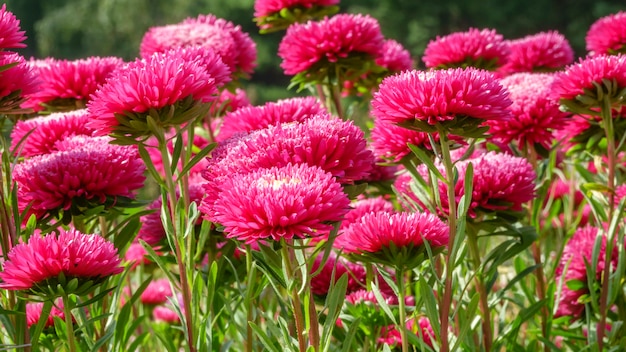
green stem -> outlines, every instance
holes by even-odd
[[[295,254],[290,242],[289,244],[285,239],[282,244],[282,248],[281,248],[287,283],[290,288],[291,299],[294,317],[295,318],[297,339],[299,344],[299,348],[300,352],[305,352],[307,349],[307,343],[305,338],[306,330],[305,326],[302,306],[298,292],[298,285],[293,282],[295,277],[294,274],[294,269],[292,265],[292,261],[295,260]]]
[[[487,352],[491,352],[493,337],[492,338],[491,316],[488,301],[488,295],[482,278],[481,263],[481,257],[478,245],[478,239],[474,230],[470,229],[467,232],[467,241],[469,249],[473,262],[476,273],[475,280],[476,289],[479,295],[479,303],[483,318],[482,323],[483,339],[485,350]]]
[[[68,295],[63,295],[62,298],[64,306],[65,323],[66,325],[68,347],[70,352],[77,352],[76,342],[72,317],[72,303]]]
[[[405,284],[404,286],[405,274],[404,267],[401,266],[395,269],[397,271],[396,275],[398,283],[398,293],[399,315],[399,322],[397,328],[399,331],[401,336],[402,352],[408,352],[409,345],[406,326],[406,316],[405,293]]]
[[[454,263],[456,258],[455,242],[457,227],[457,217],[454,178],[454,166],[450,156],[449,141],[446,131],[438,126],[441,150],[441,155],[446,174],[447,193],[449,209],[448,223],[449,229],[449,249],[446,257],[445,280],[444,289],[440,309],[440,316],[441,352],[449,352],[449,316],[452,303],[452,279],[454,267]]]
[[[246,300],[247,320],[246,332],[245,351],[248,352],[253,352],[253,337],[254,337],[252,328],[249,323],[254,320],[253,307],[253,300],[251,296],[250,298],[249,292],[253,290],[253,281],[254,279],[251,274],[252,270],[252,250],[250,245],[246,245],[246,266],[248,277],[247,290],[248,290],[247,294],[248,296]]]

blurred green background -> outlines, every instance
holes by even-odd
[[[51,57],[73,59],[91,56],[118,56],[130,61],[137,56],[140,41],[149,27],[176,23],[188,17],[210,13],[238,24],[251,35],[258,47],[258,67],[253,77],[244,83],[253,102],[258,103],[294,95],[295,91],[286,91],[289,80],[279,67],[280,60],[276,54],[283,32],[261,36],[252,18],[254,0],[7,0],[7,6],[21,21],[21,27],[28,33],[27,48],[19,51],[26,57]],[[421,57],[428,41],[439,35],[466,30],[470,27],[495,29],[509,40],[551,29],[558,30],[567,37],[579,57],[585,54],[585,35],[590,25],[600,17],[626,9],[626,0],[443,0],[431,1],[403,0],[340,0],[341,12],[370,14],[379,20],[385,36],[399,41],[412,53],[418,67],[423,67]]]

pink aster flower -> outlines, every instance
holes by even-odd
[[[18,186],[19,208],[23,210],[30,205],[30,212],[42,217],[46,214],[55,214],[61,210],[76,214],[91,206],[101,205],[114,206],[122,203],[122,198],[132,198],[134,191],[143,186],[145,167],[135,147],[109,144],[109,137],[97,137],[76,136],[57,145],[59,151],[43,155],[35,156],[15,166],[13,173],[13,177]]]
[[[440,36],[429,42],[426,48],[422,59],[427,67],[440,69],[472,66],[473,67],[492,70],[501,66],[506,63],[509,53],[509,46],[502,36],[492,29],[481,29],[471,28],[466,32],[457,32],[442,37]]]
[[[235,174],[224,182],[219,198],[215,201],[214,211],[210,216],[211,220],[224,226],[227,236],[250,244],[261,239],[270,239],[277,240],[327,235],[333,228],[330,223],[340,221],[348,209],[349,200],[341,187],[330,174],[317,167],[291,164],[280,168],[261,169],[245,174]]]
[[[392,39],[386,39],[383,44],[380,55],[376,59],[376,64],[387,69],[390,72],[394,73],[412,69],[413,63],[410,53],[398,42]]]
[[[233,73],[238,77],[248,77],[253,71],[257,64],[257,51],[255,42],[251,38],[248,33],[244,32],[239,25],[235,26],[232,22],[217,17],[211,14],[206,15],[200,15],[196,18],[187,18],[181,24],[206,24],[214,26],[229,34],[232,38],[235,44],[235,49],[232,55],[234,55],[234,66]]]
[[[142,293],[140,297],[141,303],[149,305],[154,305],[163,304],[167,302],[167,298],[173,296],[170,284],[168,279],[159,279],[151,282]]]
[[[363,54],[368,55],[373,59],[380,55],[384,40],[377,20],[367,15],[341,14],[329,18],[325,18],[318,22],[310,21],[304,24],[294,24],[289,27],[279,46],[278,54],[283,60],[281,65],[286,75],[294,75],[316,69],[318,65],[326,65],[337,62],[348,57],[352,54]]]
[[[20,243],[11,249],[0,273],[0,287],[9,290],[31,290],[39,291],[46,288],[50,284],[51,289],[55,290],[58,276],[63,273],[68,282],[72,278],[79,279],[79,286],[89,280],[98,281],[122,272],[121,261],[113,244],[100,236],[84,234],[74,229],[67,230],[59,229],[58,234],[52,233],[45,236],[34,235],[30,237],[27,243]]]
[[[602,84],[604,80],[611,81],[615,80],[617,92],[626,87],[626,55],[599,55],[592,57],[587,57],[574,64],[567,67],[565,71],[557,74],[552,88],[556,96],[566,100],[574,100],[580,95],[588,95],[586,91],[595,92],[596,88],[593,83]],[[592,107],[600,106],[598,102],[593,102]]]
[[[338,4],[340,0],[256,0],[254,4],[254,17],[258,18],[271,15],[284,9],[301,8],[308,9],[317,6],[330,6]]]
[[[23,48],[27,46],[22,42],[26,39],[25,32],[20,30],[20,20],[17,19],[14,14],[6,9],[6,4],[3,4],[0,10],[0,51],[9,48]]]
[[[365,287],[366,273],[365,269],[362,265],[350,262],[342,258],[337,256],[331,252],[331,254],[327,260],[319,273],[311,278],[311,292],[316,295],[323,296],[327,294],[331,285],[335,284],[345,273],[348,278],[347,294],[361,289]],[[321,264],[323,253],[320,253],[316,258],[311,268],[312,273],[316,272],[319,268]],[[334,282],[332,279],[334,274]]]
[[[146,134],[148,129],[138,129],[132,121],[145,123],[145,114],[151,109],[157,110],[179,105],[174,117],[167,116],[152,116],[161,124],[167,126],[184,123],[194,116],[193,114],[182,114],[197,104],[211,102],[217,98],[218,88],[222,80],[224,68],[219,68],[220,60],[208,51],[204,51],[210,58],[199,59],[199,51],[204,49],[177,49],[161,53],[157,53],[145,59],[139,59],[112,73],[106,83],[93,95],[88,107],[91,114],[100,117],[92,121],[92,126],[101,134],[107,134],[117,130],[121,133],[128,133],[136,131],[140,134]],[[128,114],[128,119],[121,127],[119,119]],[[207,66],[207,62],[212,62],[213,66]],[[185,115],[193,115],[190,117],[180,117]],[[192,102],[180,103],[187,100]]]
[[[142,264],[146,265],[147,264],[151,263],[147,252],[142,245],[138,242],[131,243],[124,256],[124,260],[129,263],[133,269]]]
[[[554,71],[559,70],[574,62],[574,51],[565,37],[557,31],[549,31],[539,33],[514,40],[509,41],[510,51],[507,63],[500,69],[503,73],[508,74],[520,72]]]
[[[180,322],[180,318],[177,312],[171,308],[167,306],[158,306],[153,309],[153,316],[154,320],[158,322],[162,322],[170,324],[176,324]],[[180,309],[184,308],[181,304]]]
[[[567,123],[570,114],[560,111],[557,99],[552,95],[551,86],[555,76],[548,74],[519,73],[502,79],[501,83],[509,92],[509,96],[513,103],[510,107],[513,116],[508,119],[497,119],[489,121],[490,131],[494,138],[501,140],[505,144],[515,141],[520,148],[525,148],[529,145],[539,145],[548,150],[554,140],[553,131],[560,129]]]
[[[0,67],[12,64],[16,65],[4,71],[0,72],[0,112],[7,113],[12,109],[18,108],[20,104],[24,102],[24,97],[34,92],[37,88],[37,83],[36,78],[30,65],[25,61],[23,57],[15,53],[0,51]]]
[[[89,136],[93,134],[94,130],[87,125],[92,118],[85,109],[75,111],[54,113],[37,117],[32,119],[18,121],[11,133],[11,149],[14,153],[24,157],[30,157],[38,155],[50,153],[57,150],[56,143],[77,135],[85,135]]]
[[[432,152],[432,145],[429,138],[428,133],[413,130],[405,128],[381,119],[376,119],[370,134],[372,141],[371,145],[376,156],[383,159],[398,163],[405,157],[412,153],[408,145],[409,143],[414,145],[423,150]],[[433,133],[433,140],[439,142],[439,137],[438,133]]]
[[[603,17],[594,22],[589,29],[586,35],[586,48],[591,56],[609,54],[624,53],[624,46],[626,43],[626,12],[620,10],[620,12]]]
[[[251,105],[250,101],[245,90],[238,88],[233,92],[227,89],[222,90],[219,95],[215,103],[211,107],[210,114],[213,116],[219,116]]]
[[[400,213],[376,212],[363,215],[360,220],[354,223],[345,229],[338,239],[346,253],[358,255],[369,255],[370,260],[386,263],[395,263],[399,260],[403,261],[402,265],[412,266],[417,263],[408,262],[425,252],[424,242],[428,242],[434,251],[448,245],[449,230],[446,224],[433,214],[421,213]],[[408,249],[410,258],[400,255],[404,249]]]
[[[102,85],[113,71],[123,65],[122,59],[114,57],[92,57],[73,61],[65,60],[57,60],[51,59],[46,61],[47,65],[38,67],[35,72],[37,73],[39,84],[36,91],[28,95],[28,99],[22,106],[38,111],[43,110],[48,106],[55,110],[72,110],[84,108],[91,95]]]
[[[433,346],[433,341],[436,341],[435,334],[430,321],[425,316],[418,319],[412,319],[406,322],[406,328],[421,339],[428,346],[432,348]],[[396,346],[402,343],[400,332],[397,329],[395,325],[390,325],[382,330],[381,335],[378,340],[378,343],[382,344],[386,344],[390,346]]]
[[[39,323],[40,322],[44,304],[43,302],[27,302],[26,305],[26,317],[27,325],[29,328]],[[44,329],[54,326],[54,317],[57,317],[63,320],[65,319],[65,315],[63,311],[63,304],[62,300],[57,300],[54,305],[53,305],[44,325]]]
[[[585,226],[577,230],[565,246],[561,260],[556,272],[556,277],[561,279],[561,294],[555,316],[570,316],[576,318],[581,318],[585,310],[585,303],[580,300],[582,296],[588,294],[589,290],[587,286],[588,279],[587,275],[586,264],[592,261],[592,253],[597,236],[602,236],[602,242],[597,265],[595,268],[595,280],[600,280],[603,271],[606,264],[606,253],[607,239],[604,235],[599,233],[600,229],[590,226]],[[583,286],[579,289],[570,289],[566,283],[571,281],[579,281]],[[611,266],[617,266],[617,255],[618,249],[615,247],[610,262]]]
[[[368,176],[367,176],[362,180],[368,183],[374,183],[390,181],[394,179],[398,170],[398,166],[386,164],[385,160],[379,157],[380,158],[376,158]]]
[[[317,114],[325,113],[326,110],[316,97],[296,97],[294,98],[284,99],[273,102],[269,102],[260,106],[253,106],[245,107],[231,113],[225,114],[217,139],[218,141],[222,141],[240,132],[248,132],[265,128],[272,125],[289,122],[301,122]]]
[[[359,222],[362,217],[367,214],[374,212],[384,212],[393,213],[395,210],[393,204],[389,201],[380,196],[378,197],[361,199],[354,202],[353,203],[349,212],[345,216],[342,222],[341,227],[343,229],[347,228],[354,223]]]
[[[495,76],[489,72],[473,68],[461,69],[454,69],[430,71],[406,71],[396,75],[385,78],[380,86],[379,91],[374,94],[372,114],[379,119],[397,124],[413,122],[417,120],[432,125],[439,123],[444,123],[466,117],[485,120],[505,118],[510,114],[508,107],[511,103],[506,90]]]

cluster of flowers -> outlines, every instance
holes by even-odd
[[[201,270],[223,255],[234,261],[258,251],[287,248],[285,261],[295,261],[294,249],[302,248],[309,275],[303,282],[314,296],[323,300],[342,276],[348,278],[338,330],[361,318],[363,338],[407,350],[407,333],[414,334],[424,347],[448,346],[448,333],[459,334],[459,328],[447,328],[448,314],[432,315],[405,288],[426,273],[452,283],[451,267],[462,264],[453,257],[458,219],[471,231],[488,234],[529,224],[529,213],[538,214],[538,264],[556,255],[557,263],[545,274],[559,282],[553,317],[569,316],[564,324],[595,318],[594,309],[609,311],[615,307],[589,300],[623,264],[621,244],[613,229],[622,217],[624,188],[613,170],[623,143],[626,84],[626,13],[603,17],[591,27],[586,38],[589,55],[574,64],[574,53],[564,36],[553,30],[507,41],[493,29],[473,29],[432,39],[422,58],[426,68],[417,70],[409,52],[393,39],[385,39],[375,18],[363,14],[336,14],[338,1],[255,1],[255,20],[263,31],[287,29],[278,51],[284,72],[298,85],[316,88],[320,97],[298,97],[252,106],[241,86],[255,69],[256,47],[250,36],[231,22],[207,14],[151,29],[144,35],[136,61],[128,62],[112,57],[77,60],[30,59],[6,50],[24,47],[19,21],[3,6],[0,13],[0,111],[13,123],[10,144],[4,152],[19,161],[8,172],[16,187],[15,229],[2,226],[2,289],[20,291],[29,302],[25,308],[28,326],[37,325],[45,302],[54,302],[42,325],[54,326],[56,317],[73,325],[75,304],[68,296],[104,297],[109,278],[125,271],[142,271],[156,258],[146,256],[147,248],[178,263],[178,280],[162,266],[154,271],[157,278],[141,291],[140,300],[152,313],[155,321],[191,325],[193,310],[185,270]],[[606,164],[586,173],[587,177],[609,173],[604,204],[577,191],[579,178],[568,163],[601,159],[606,154]],[[166,196],[150,202],[135,230],[122,241],[117,224],[143,204],[136,199],[146,195],[146,172],[150,172]],[[371,130],[364,130],[345,116],[340,100],[347,95],[371,100]],[[192,248],[181,255],[179,238],[199,236],[209,221],[212,249]],[[196,206],[201,214],[181,231],[177,203]],[[117,304],[134,304],[133,292],[141,283],[131,282]],[[453,304],[450,291],[436,293],[439,309]],[[541,238],[559,233],[564,246],[542,245]],[[400,306],[395,325],[385,317],[384,306]],[[181,261],[191,255],[197,268],[185,268]],[[609,318],[601,313],[599,330],[603,333]],[[477,272],[482,268],[480,255],[469,268]],[[560,170],[545,178],[544,164]],[[481,337],[489,350],[492,341],[486,331]],[[613,209],[603,218],[597,204]],[[475,290],[481,294],[484,284],[479,277]],[[296,339],[306,348],[300,331]]]

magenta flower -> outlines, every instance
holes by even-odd
[[[510,115],[508,108],[511,102],[506,91],[495,76],[489,72],[473,68],[430,71],[406,71],[396,75],[385,78],[380,86],[379,91],[374,94],[372,114],[379,119],[397,124],[422,122],[418,125],[425,128],[424,123],[430,125],[459,122],[462,118],[470,118],[476,120],[485,120],[505,118]]]
[[[491,70],[495,69],[506,63],[509,53],[509,46],[502,36],[492,29],[481,29],[471,28],[466,32],[457,32],[442,37],[438,35],[436,39],[429,42],[426,48],[422,59],[427,67],[440,69],[462,67],[473,67]]]
[[[325,113],[326,110],[316,97],[296,97],[292,98],[279,100],[275,102],[269,102],[260,106],[253,106],[245,107],[231,113],[225,114],[217,139],[219,142],[225,140],[237,133],[244,132],[249,132],[265,128],[272,125],[289,122],[301,122],[317,114]]]
[[[324,16],[331,15],[337,12],[339,0],[256,0],[254,4],[254,20],[260,28],[260,33],[263,34],[285,29],[296,22],[300,23],[321,18]]]
[[[593,267],[595,270],[595,275],[594,280],[600,280],[606,264],[606,253],[607,239],[605,235],[599,233],[600,229],[590,226],[585,226],[577,230],[565,246],[560,263],[556,271],[556,278],[561,279],[561,294],[555,316],[570,316],[574,318],[582,318],[585,311],[585,303],[580,299],[589,293],[586,263],[591,263],[592,259],[592,253],[597,236],[602,236],[602,241],[597,266]],[[614,247],[610,262],[611,267],[617,266],[617,255],[618,249]],[[573,281],[578,281],[580,288],[576,289],[570,288]],[[566,285],[570,281],[570,286]]]
[[[372,140],[371,146],[375,155],[380,158],[394,162],[399,162],[406,156],[411,154],[408,144],[412,144],[423,150],[432,152],[432,146],[427,133],[413,130],[405,128],[381,119],[374,120],[374,126],[371,131],[370,136]],[[437,143],[439,140],[439,135],[432,132],[433,138]]]
[[[347,294],[361,289],[365,287],[366,277],[366,270],[362,265],[350,262],[342,258],[337,256],[332,252],[319,273],[311,278],[311,292],[316,295],[321,296],[325,296],[328,292],[329,288],[341,278],[345,273],[348,278]],[[316,257],[311,269],[311,273],[315,273],[319,269],[323,256],[323,252]],[[334,274],[334,282],[332,279]]]
[[[26,39],[25,32],[20,30],[20,20],[17,19],[14,14],[6,9],[6,4],[3,4],[0,10],[0,51],[9,48],[23,48],[27,46],[22,42]]]
[[[122,59],[114,57],[90,57],[90,58],[71,61],[48,59],[45,64],[35,69],[39,80],[39,84],[36,91],[28,95],[28,99],[22,106],[38,111],[43,110],[49,107],[53,110],[72,110],[84,108],[91,95],[102,85],[113,71],[123,65]]]
[[[307,9],[318,6],[330,6],[338,4],[340,0],[256,0],[254,4],[254,17],[258,18],[262,17],[269,16],[284,9],[291,9],[297,7]]]
[[[26,96],[34,92],[37,88],[37,83],[36,78],[30,65],[25,61],[23,57],[15,53],[0,51],[0,67],[13,64],[17,64],[16,65],[4,71],[0,72],[0,112],[4,113],[8,113],[17,108],[23,103]]]
[[[625,53],[624,46],[626,43],[626,12],[620,10],[620,12],[603,17],[594,22],[589,29],[586,35],[586,48],[591,56],[610,54]]]
[[[37,117],[32,119],[18,121],[11,133],[11,149],[14,153],[24,157],[30,157],[43,154],[47,154],[58,150],[56,144],[70,137],[78,135],[85,135],[89,136],[93,134],[94,130],[87,125],[92,118],[85,109],[75,111],[54,113]]]
[[[398,42],[392,39],[386,39],[383,44],[380,55],[376,59],[376,64],[387,69],[390,72],[394,73],[412,69],[413,67],[413,61],[409,52]]]
[[[363,215],[359,220],[343,230],[338,240],[345,253],[351,254],[360,260],[371,261],[384,264],[389,264],[396,268],[412,268],[420,264],[423,260],[427,259],[425,243],[426,241],[434,252],[443,249],[448,243],[449,230],[447,225],[434,215],[425,213],[405,213],[374,212]]]
[[[319,68],[335,63],[355,55],[368,55],[372,60],[380,55],[384,40],[377,20],[367,15],[341,14],[329,18],[325,18],[318,22],[310,21],[304,24],[294,24],[289,27],[279,46],[278,54],[283,60],[281,65],[286,75],[294,75],[304,73],[311,73]]]
[[[29,328],[34,325],[38,324],[42,317],[41,318],[44,302],[28,302],[25,307],[26,315],[26,321]],[[54,326],[54,317],[57,317],[63,320],[65,319],[65,315],[63,311],[63,304],[62,300],[57,300],[52,307],[44,325],[44,329],[49,328]]]
[[[151,282],[141,294],[140,299],[143,304],[150,305],[154,305],[163,304],[167,302],[168,297],[172,297],[173,293],[168,279],[158,279]]]
[[[76,136],[57,145],[59,151],[43,155],[35,156],[15,166],[13,173],[13,177],[18,186],[19,209],[23,210],[30,206],[29,211],[39,218],[47,214],[54,215],[62,210],[74,214],[80,214],[85,210],[99,205],[120,206],[125,198],[132,198],[134,191],[143,186],[145,167],[135,147],[109,144],[110,139],[105,137]]]
[[[222,90],[219,95],[215,103],[211,107],[210,114],[213,116],[218,116],[223,115],[227,113],[232,112],[241,108],[251,106],[250,101],[245,90],[238,88],[237,87],[233,93],[227,89]]]
[[[353,203],[349,212],[345,216],[340,227],[344,229],[357,222],[365,215],[369,213],[376,212],[386,212],[391,213],[395,212],[393,204],[390,201],[385,199],[381,196],[373,198],[366,198],[358,200]]]
[[[90,281],[96,283],[110,276],[122,272],[121,261],[113,244],[100,236],[84,234],[74,229],[67,230],[59,229],[57,234],[52,233],[42,237],[38,235],[32,235],[26,243],[18,243],[7,255],[8,259],[3,263],[3,270],[0,274],[0,287],[9,290],[30,290],[38,294],[46,294],[57,289],[57,284],[64,284],[73,279],[79,279],[78,287]],[[84,292],[78,292],[75,294],[84,294]],[[63,274],[64,278],[59,276]]]
[[[508,90],[509,96],[513,103],[510,107],[513,116],[508,119],[496,119],[489,121],[490,133],[495,138],[506,144],[515,141],[520,148],[524,149],[528,146],[540,145],[548,151],[554,139],[553,131],[561,129],[567,122],[570,114],[563,112],[559,109],[559,103],[552,93],[551,86],[554,80],[554,75],[545,74],[519,73],[507,77],[501,80],[501,84]]]
[[[510,51],[507,62],[501,69],[502,72],[509,74],[519,72],[536,72],[555,71],[573,63],[574,59],[574,51],[565,37],[557,31],[549,31],[547,32],[542,32],[515,40],[509,41]]]
[[[213,213],[209,214],[209,219],[222,225],[227,236],[249,244],[264,239],[271,239],[275,240],[311,237],[327,235],[333,227],[330,223],[340,221],[348,209],[349,201],[340,184],[336,182],[332,175],[319,168],[306,165],[289,165],[279,168],[261,169],[245,174],[236,174],[226,180],[222,186],[223,190],[215,201]]]
[[[433,341],[436,341],[435,333],[429,320],[425,316],[420,318],[412,319],[406,322],[406,328],[421,339],[427,345],[432,348],[433,346]],[[382,330],[381,335],[378,339],[378,344],[386,344],[390,346],[399,346],[402,342],[400,332],[397,330],[396,325],[389,325]]]
[[[174,106],[178,107],[173,117],[166,113],[151,117],[164,126],[176,125],[186,122],[196,115],[187,113],[198,104],[214,101],[217,97],[219,82],[225,69],[206,65],[210,62],[219,67],[221,61],[209,51],[204,52],[211,58],[200,60],[198,54],[199,49],[188,50],[178,49],[162,53],[157,53],[145,59],[139,59],[114,72],[103,86],[93,95],[88,107],[90,113],[100,118],[91,121],[98,134],[119,133],[123,135],[129,133],[144,135],[150,133],[147,127],[138,127],[139,122],[145,124],[147,112],[152,109],[158,110]]]
[[[142,264],[146,265],[152,262],[151,261],[145,248],[138,242],[132,242],[128,248],[124,256],[124,261],[131,264],[130,265],[133,269]]]

